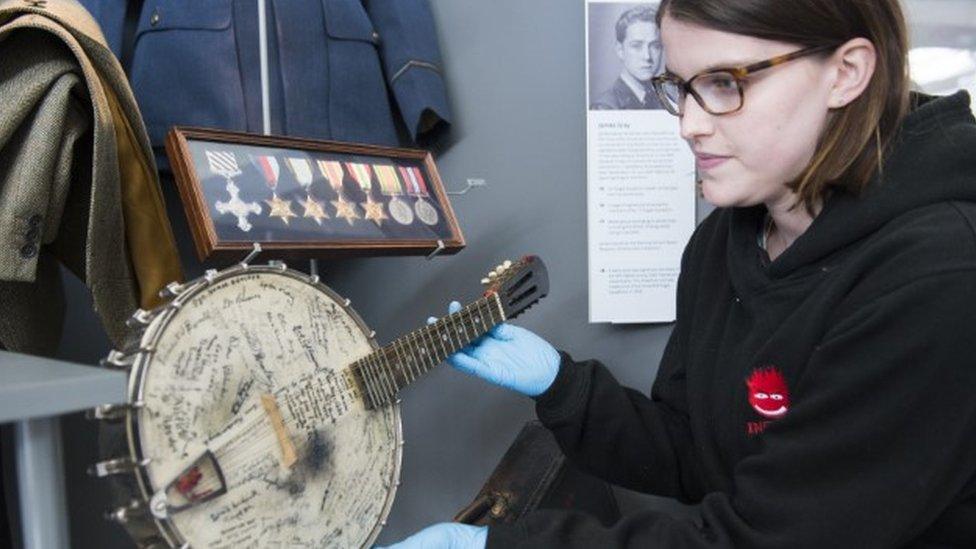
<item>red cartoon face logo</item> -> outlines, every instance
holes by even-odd
[[[749,403],[757,413],[769,418],[778,418],[787,412],[789,405],[789,393],[785,380],[780,372],[772,367],[756,369],[747,381]]]

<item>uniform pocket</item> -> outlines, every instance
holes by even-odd
[[[378,36],[364,8],[359,0],[323,0],[326,32],[330,38],[342,40],[359,40],[374,43],[378,42]]]
[[[395,145],[397,141],[386,83],[383,76],[378,45],[382,37],[377,34],[360,0],[322,0],[326,31],[329,68],[329,114],[331,134],[334,139],[380,144]]]
[[[233,26],[232,0],[157,0],[145,3],[136,34],[130,80],[154,146],[162,146],[169,127],[177,124],[239,130],[246,129],[244,98]]]

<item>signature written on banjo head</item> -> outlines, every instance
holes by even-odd
[[[533,255],[519,261],[498,266],[484,282],[489,286],[483,297],[456,312],[382,347],[349,303],[316,279],[274,263],[266,266],[240,265],[170,289],[174,299],[161,309],[134,314],[129,343],[123,351],[113,351],[104,364],[130,370],[128,405],[99,407],[92,414],[104,420],[101,439],[107,459],[92,467],[93,474],[112,477],[119,506],[108,515],[125,526],[140,545],[180,547],[366,547],[375,541],[389,512],[399,480],[402,441],[397,392],[499,323],[520,314],[548,292],[546,266]]]

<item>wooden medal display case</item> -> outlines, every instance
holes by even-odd
[[[433,251],[447,254],[458,253],[466,244],[430,152],[423,150],[253,134],[196,128],[174,127],[167,136],[166,148],[200,261],[233,262],[247,253],[256,241],[262,248],[281,258],[330,258],[356,256],[429,254]]]

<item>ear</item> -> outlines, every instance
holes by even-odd
[[[618,41],[615,41],[614,49],[618,57],[622,62],[624,57],[624,53],[623,49],[624,47],[622,43]]]
[[[844,107],[858,98],[864,91],[870,82],[875,69],[877,58],[876,50],[872,42],[864,38],[859,37],[850,40],[839,47],[830,58],[834,68],[835,79],[829,90],[828,101],[828,107],[834,109]]]

